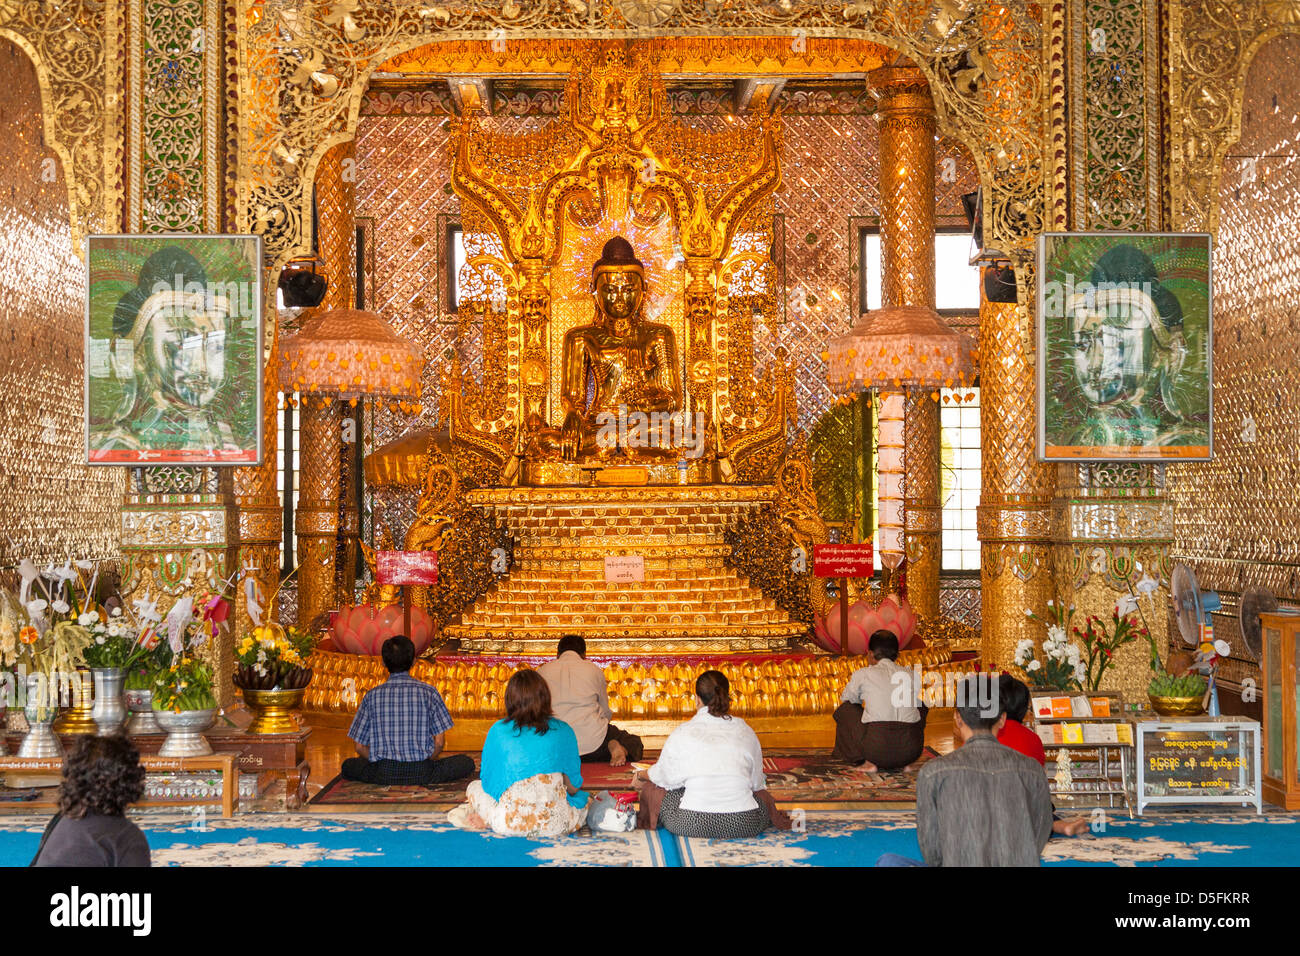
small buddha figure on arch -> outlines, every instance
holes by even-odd
[[[584,462],[636,462],[676,459],[687,450],[693,458],[703,449],[704,435],[682,418],[682,396],[678,353],[674,334],[669,326],[645,320],[644,306],[646,290],[644,268],[627,239],[617,236],[607,242],[591,273],[596,316],[591,324],[574,327],[563,338],[561,397],[564,419],[559,427],[548,426],[534,413],[521,431],[519,452],[528,458]]]

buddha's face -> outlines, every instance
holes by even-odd
[[[1073,360],[1076,379],[1090,404],[1099,405],[1136,401],[1147,390],[1160,362],[1158,345],[1150,322],[1160,320],[1155,316],[1153,304],[1149,309],[1133,302],[1099,303],[1075,311],[1072,322],[1074,347]]]
[[[162,393],[177,402],[197,408],[208,405],[224,383],[224,364],[226,341],[226,316],[221,309],[206,310],[177,307],[162,312],[149,323],[144,344],[152,363],[151,376]]]
[[[598,274],[596,290],[596,294],[599,305],[604,314],[615,319],[626,319],[634,315],[639,311],[643,295],[643,279],[638,273],[631,271],[607,271]]]

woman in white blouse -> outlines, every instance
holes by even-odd
[[[773,825],[786,830],[791,825],[788,815],[776,809],[774,799],[767,793],[761,746],[755,733],[743,720],[729,715],[729,682],[723,673],[712,669],[701,674],[696,683],[697,715],[673,731],[666,741],[658,761],[648,770],[648,781],[638,777],[633,781],[640,791],[641,826],[660,826],[679,836],[710,838],[739,838],[756,836]]]

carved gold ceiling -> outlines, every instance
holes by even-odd
[[[735,38],[667,37],[635,41],[640,53],[657,62],[661,76],[720,77],[775,75],[786,77],[857,77],[896,58],[897,54],[888,48],[866,40],[760,36]],[[376,77],[413,77],[459,74],[486,75],[567,74],[591,40],[522,40],[508,44],[490,40],[430,44],[395,56],[377,68]],[[494,52],[493,46],[505,48]]]

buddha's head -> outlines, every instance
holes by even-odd
[[[1100,258],[1090,277],[1090,287],[1073,297],[1068,305],[1074,349],[1073,360],[1076,379],[1088,402],[1094,405],[1126,405],[1139,403],[1149,394],[1159,394],[1168,402],[1173,378],[1180,372],[1186,353],[1182,332],[1183,314],[1177,298],[1161,285],[1150,257],[1131,245],[1115,246]]]
[[[132,342],[137,374],[148,391],[173,404],[196,409],[209,405],[225,382],[226,337],[230,311],[227,300],[208,291],[206,274],[198,262],[183,250],[168,247],[151,256],[141,269],[138,286],[120,300],[114,316],[114,333]]]
[[[605,244],[600,260],[593,266],[593,287],[598,311],[609,318],[616,320],[631,320],[640,314],[645,292],[644,270],[630,243],[623,238],[615,236]]]

